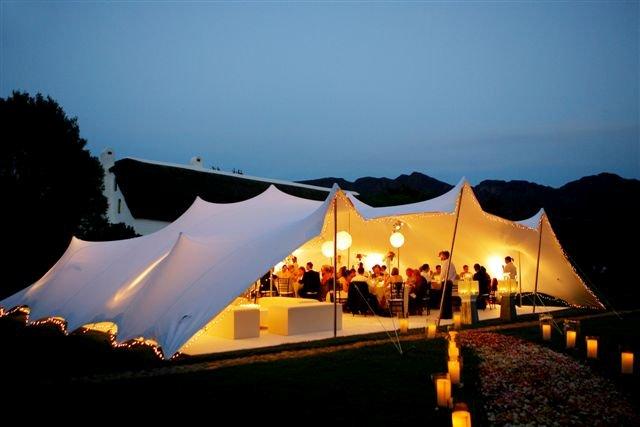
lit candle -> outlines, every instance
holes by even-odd
[[[452,427],[471,427],[471,416],[467,406],[462,403],[457,403],[454,408],[452,414]]]
[[[399,320],[400,328],[400,332],[403,333],[407,333],[408,331],[408,329],[409,323],[407,318],[402,318]]]
[[[576,331],[568,330],[566,333],[566,348],[575,348],[576,338]]]
[[[455,342],[451,342],[450,340],[448,350],[448,354],[450,358],[455,358],[459,356],[459,350]]]
[[[450,380],[452,384],[459,384],[460,382],[460,364],[457,358],[453,359],[449,358],[451,359],[448,362],[448,371],[450,376]]]
[[[437,374],[435,376],[437,403],[437,407],[449,407],[451,400],[451,382],[448,374]]]
[[[428,339],[432,339],[435,338],[437,327],[436,323],[432,321],[427,323],[426,332],[427,337]]]
[[[551,325],[549,324],[543,324],[542,326],[543,340],[548,341],[552,340],[551,339]]]
[[[622,352],[621,355],[621,370],[622,374],[632,374],[633,372],[634,353],[632,352]]]
[[[461,327],[461,313],[459,312],[457,312],[453,314],[453,318],[454,326],[456,329],[460,329]]]
[[[597,357],[598,340],[597,337],[588,337],[586,338],[587,346],[587,358],[596,359]]]

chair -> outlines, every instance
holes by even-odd
[[[338,297],[337,298],[337,304],[345,305],[348,299],[347,296],[349,295],[343,291],[339,289],[337,292]],[[333,290],[332,290],[327,293],[327,299],[326,297],[327,302],[331,302],[332,304],[334,301],[334,297]]]
[[[426,309],[427,315],[430,315],[430,289],[426,289],[421,298],[420,305],[420,310],[423,311]]]
[[[391,316],[394,316],[397,312],[401,313],[402,317],[405,317],[404,306],[404,282],[398,282],[396,283],[391,283],[390,290],[390,295],[387,301],[388,306]]]
[[[369,308],[369,302],[371,301],[371,297],[367,283],[363,281],[352,281],[349,288],[346,306],[348,310],[353,314],[367,314],[373,310]]]
[[[496,289],[491,288],[490,292],[487,299],[490,310],[495,308],[496,300]]]
[[[278,278],[277,281],[277,285],[278,293],[280,296],[289,297],[295,296],[295,295],[291,281],[293,279],[289,278]]]

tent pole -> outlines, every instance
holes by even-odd
[[[519,296],[520,294],[519,302],[519,306],[522,307],[522,279],[521,258],[521,254],[519,250],[518,252],[518,271],[519,291]]]
[[[535,279],[534,290],[533,309],[533,313],[537,312],[536,311],[537,290],[538,286],[539,268],[541,251],[541,247],[543,227],[543,221],[545,214],[543,213],[540,220],[539,233],[539,238],[537,256],[536,268]]]
[[[333,288],[334,310],[334,338],[337,337],[337,294],[336,290],[337,272],[337,202],[338,204],[337,192],[334,201],[334,242],[333,273]]]
[[[347,261],[346,265],[349,269],[350,263],[350,247],[346,250],[348,251],[347,256]],[[348,232],[351,233],[350,222],[350,211],[349,208],[347,212],[348,216]]]
[[[463,186],[458,197],[458,200],[456,212],[456,216],[453,234],[449,259],[445,273],[442,289],[442,292],[440,308],[438,317],[437,326],[438,328],[440,325],[444,303],[444,299],[446,291],[450,266],[452,261],[453,255],[454,246],[458,227],[459,217],[460,212],[462,203],[462,197],[465,186]]]

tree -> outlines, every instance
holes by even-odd
[[[77,118],[69,118],[55,100],[38,94],[34,97],[26,93],[15,92],[6,99],[0,98],[0,130],[3,142],[0,146],[0,192],[3,202],[0,216],[3,226],[4,266],[0,283],[0,297],[4,297],[32,283],[44,274],[63,253],[73,234],[80,238],[95,237],[121,238],[135,236],[132,228],[120,225],[112,229],[105,216],[107,201],[103,194],[103,172],[100,162],[85,148],[87,141],[80,136]]]

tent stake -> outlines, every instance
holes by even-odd
[[[540,219],[539,230],[539,238],[537,256],[536,268],[534,288],[533,309],[533,313],[537,312],[536,311],[536,306],[537,294],[538,284],[539,268],[541,251],[541,247],[543,227],[543,220],[547,213],[543,212]]]
[[[445,280],[443,281],[441,301],[437,324],[439,328],[441,320],[444,302],[448,279],[449,271],[452,262],[454,246],[457,232],[459,217],[460,212],[462,203],[462,196],[465,188],[464,183],[458,196],[458,200],[456,212],[456,217],[453,234],[450,253],[449,260],[445,274]]]

